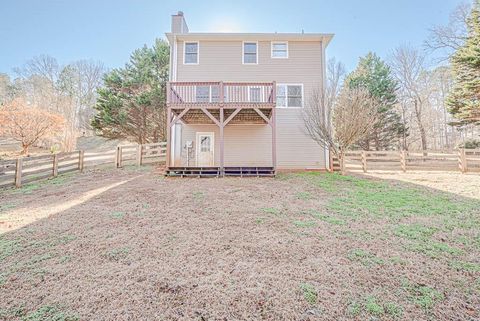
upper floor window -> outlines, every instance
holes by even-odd
[[[184,45],[184,64],[198,64],[199,50],[199,46],[198,42],[185,42]]]
[[[288,42],[272,42],[271,45],[271,57],[274,58],[288,58]]]
[[[244,42],[243,45],[243,64],[256,64],[258,63],[257,52],[258,43],[256,42]]]
[[[276,100],[276,105],[279,107],[303,107],[303,84],[278,84],[276,92],[277,95]]]

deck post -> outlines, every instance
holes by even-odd
[[[272,141],[272,165],[274,173],[276,173],[276,165],[277,161],[276,156],[276,81],[272,81],[272,101],[273,105],[271,113],[272,113],[271,117]]]
[[[167,134],[166,159],[166,168],[168,171],[170,164],[170,160],[171,144],[170,139],[171,141],[171,125],[170,127],[171,119],[171,113],[172,115],[171,107],[168,107],[167,112]]]
[[[219,85],[219,89],[220,113],[219,129],[220,137],[220,177],[224,177],[224,126],[225,128],[224,119],[224,84],[222,80]]]
[[[167,104],[171,102],[170,96],[171,94],[171,86],[170,82],[167,82],[166,87],[166,102]]]
[[[219,126],[220,140],[220,176],[223,177],[224,173],[224,109],[222,106],[220,109],[220,122]],[[223,91],[222,89],[221,92]]]

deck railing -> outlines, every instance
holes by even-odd
[[[187,104],[219,104],[275,104],[275,82],[267,83],[250,83],[216,82],[169,82],[167,88],[167,103],[176,105]]]

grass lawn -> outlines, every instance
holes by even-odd
[[[280,175],[275,179],[164,179],[149,168],[132,168],[121,170],[98,170],[39,183],[16,190],[0,191],[0,276],[0,320],[366,320],[479,320],[480,314],[480,201],[397,181],[314,173]]]

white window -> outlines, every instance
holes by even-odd
[[[288,42],[272,42],[271,45],[271,57],[274,58],[288,58]]]
[[[257,64],[258,62],[257,51],[258,43],[256,42],[243,42],[243,64]]]
[[[303,84],[277,84],[276,96],[277,94],[276,101],[276,105],[279,107],[303,107]]]
[[[198,64],[199,52],[199,43],[197,42],[185,42],[184,45],[184,64]]]

